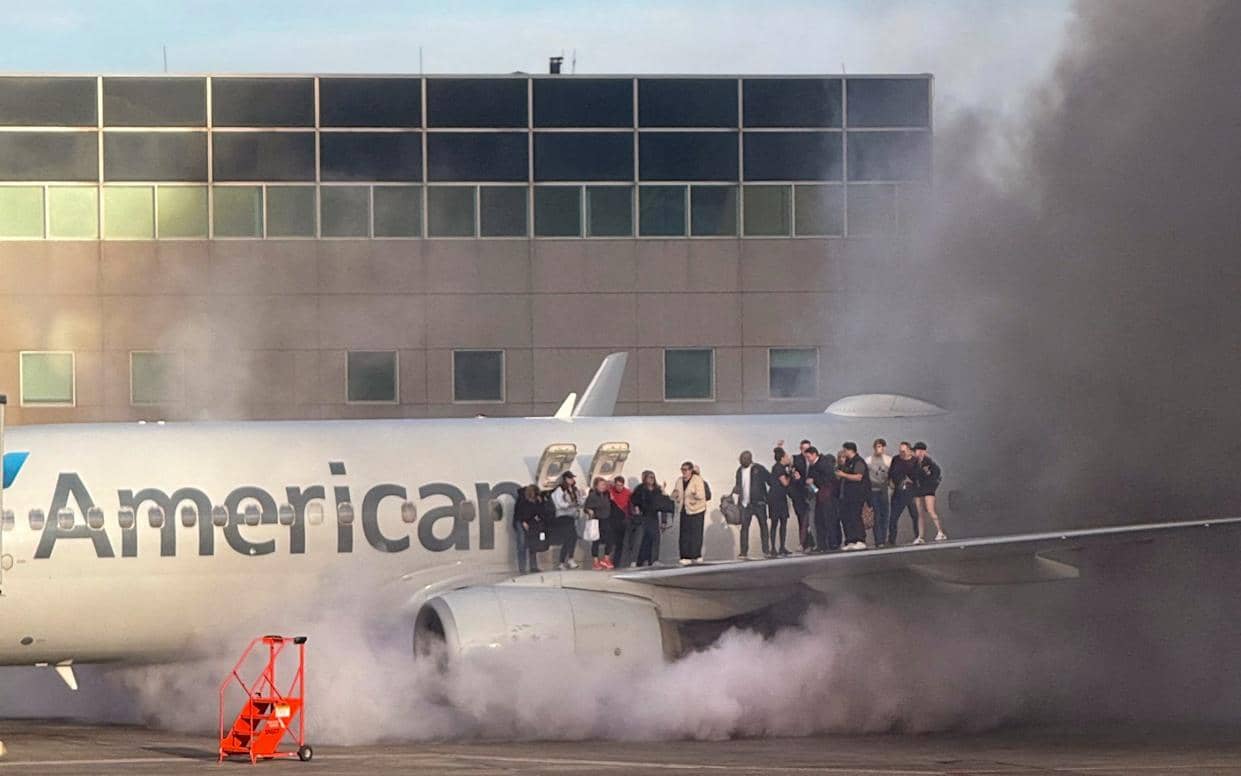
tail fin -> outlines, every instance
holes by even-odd
[[[628,356],[627,352],[617,352],[609,355],[604,359],[582,396],[572,414],[573,417],[607,417],[613,415],[620,389]]]

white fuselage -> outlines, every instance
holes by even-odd
[[[330,600],[406,618],[405,606],[429,588],[466,579],[511,575],[516,568],[510,519],[496,521],[489,510],[494,488],[532,482],[540,453],[551,443],[574,443],[579,476],[587,469],[598,445],[626,441],[632,451],[623,471],[632,484],[644,468],[671,483],[682,460],[696,461],[718,497],[731,490],[739,450],[751,449],[757,462],[770,466],[773,442],[783,438],[792,451],[804,436],[831,453],[848,438],[865,450],[872,438],[925,438],[950,476],[954,449],[962,449],[944,417],[858,420],[818,414],[800,415],[545,419],[408,420],[76,425],[13,428],[5,435],[5,451],[30,454],[4,495],[4,508],[14,514],[14,526],[0,535],[0,554],[8,556],[0,580],[0,664],[170,659],[210,649],[245,623],[271,631],[299,629]],[[199,505],[189,517],[181,513],[194,500],[232,509],[228,527],[215,526]],[[164,516],[163,528],[151,525],[150,509],[159,497],[189,488]],[[477,520],[459,522],[450,508],[458,500],[474,501]],[[87,526],[88,501],[103,510],[104,526],[96,531]],[[347,500],[355,510],[353,524],[339,525],[337,506]],[[248,525],[240,516],[249,505],[266,514],[261,525]],[[281,524],[276,515],[283,504],[296,507],[293,525]],[[133,528],[123,529],[120,516],[125,504],[135,505]],[[57,509],[73,512],[73,529],[59,528]],[[31,529],[30,510],[43,510],[47,525]],[[405,501],[417,508],[414,523],[401,519]]]

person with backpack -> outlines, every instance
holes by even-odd
[[[670,493],[680,525],[679,534],[680,565],[699,564],[703,562],[702,553],[705,515],[709,507],[711,495],[709,487],[692,462],[686,461],[680,466],[680,476],[676,481]]]
[[[537,553],[547,547],[545,541],[540,541],[540,537],[545,538],[547,529],[543,522],[543,497],[536,485],[531,484],[521,489],[518,494],[513,517],[516,540],[516,548],[519,573],[540,573]]]
[[[858,453],[856,443],[849,441],[842,444],[841,457],[834,475],[839,479],[840,517],[844,533],[844,543],[842,549],[846,551],[864,550],[867,548],[862,513],[870,494],[870,487],[867,464]]]

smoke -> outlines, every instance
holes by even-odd
[[[971,487],[991,490],[993,529],[1176,518],[1241,509],[1241,490],[1223,486],[1238,448],[1241,408],[1234,396],[1241,373],[1241,307],[1235,302],[1241,279],[1236,247],[1241,244],[1241,155],[1235,146],[1241,111],[1236,85],[1241,72],[1241,5],[1223,1],[1182,2],[1080,2],[1067,43],[1051,79],[1030,98],[1025,114],[1013,121],[978,111],[954,115],[936,135],[936,186],[902,250],[890,257],[872,256],[881,280],[850,300],[850,319],[868,333],[865,354],[844,354],[843,381],[867,382],[880,352],[887,376],[957,410],[977,412],[971,431],[978,445]]]

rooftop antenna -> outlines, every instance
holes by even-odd
[[[419,45],[418,51],[419,71],[419,75],[422,76],[423,74],[423,46]]]
[[[576,53],[576,49],[573,49],[571,59],[571,65],[570,74],[576,74],[576,62],[577,58]]]
[[[163,70],[164,74],[168,74],[168,66],[167,47],[165,43],[162,47],[163,59]]]

